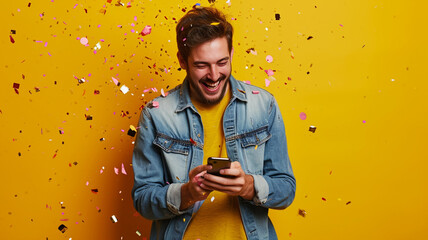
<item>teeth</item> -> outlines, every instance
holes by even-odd
[[[207,82],[204,83],[209,87],[214,88],[218,86],[220,82],[221,81],[218,81],[212,84]]]

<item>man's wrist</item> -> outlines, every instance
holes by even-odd
[[[244,188],[241,195],[240,196],[245,199],[247,200],[251,200],[253,199],[255,194],[254,185],[254,179],[252,175],[245,175],[245,183]]]
[[[188,190],[189,183],[186,183],[182,185],[181,190],[181,199],[180,210],[184,210],[188,208],[195,203],[191,200],[190,193]]]

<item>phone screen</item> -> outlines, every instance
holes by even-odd
[[[222,169],[225,169],[230,168],[231,164],[231,160],[229,158],[225,158],[209,157],[207,163],[208,165],[212,165],[212,169],[208,171],[206,171],[210,174],[216,175],[219,176],[223,176],[218,172]]]

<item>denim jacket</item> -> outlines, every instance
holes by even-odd
[[[133,154],[134,183],[132,194],[135,208],[143,217],[152,220],[151,239],[182,239],[185,231],[198,204],[182,211],[179,210],[181,202],[181,186],[189,180],[188,172],[203,163],[204,134],[201,118],[190,99],[188,82],[186,78],[182,84],[171,90],[166,97],[158,97],[151,102],[143,109],[139,122],[139,128]],[[283,209],[289,206],[294,199],[296,184],[288,155],[285,131],[282,117],[276,101],[272,95],[263,89],[238,81],[231,75],[230,80],[230,89],[232,93],[232,97],[224,113],[223,120],[223,127],[228,157],[234,161],[239,161],[245,173],[252,175],[254,179],[255,196],[250,202],[238,196],[241,216],[246,234],[248,239],[278,239],[273,226],[268,216],[268,209]]]

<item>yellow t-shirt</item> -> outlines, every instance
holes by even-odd
[[[238,240],[247,239],[241,218],[238,201],[237,197],[230,196],[222,192],[212,191],[200,208],[193,216],[185,233],[183,239],[188,240],[193,240],[197,239],[204,240],[211,239]],[[204,158],[203,163],[206,164],[208,157],[227,157],[223,128],[222,124],[223,114],[230,100],[230,90],[221,101],[220,103],[213,106],[206,106],[199,103],[192,98],[192,102],[201,116],[204,129]]]

